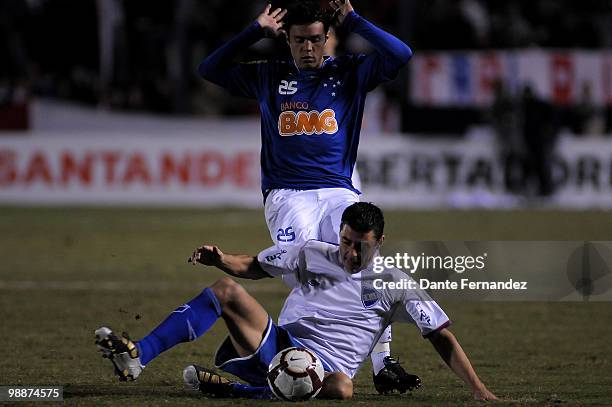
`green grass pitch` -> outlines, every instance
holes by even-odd
[[[250,400],[207,400],[182,388],[181,368],[193,362],[211,366],[211,358],[226,329],[221,321],[200,341],[181,345],[150,363],[138,382],[118,383],[112,374],[111,365],[96,352],[92,331],[103,323],[138,338],[148,332],[176,306],[191,298],[222,274],[214,269],[189,266],[186,261],[193,248],[202,243],[216,243],[227,253],[255,253],[271,244],[261,211],[228,210],[15,208],[1,207],[0,212],[0,300],[1,340],[0,385],[64,385],[65,402],[71,405],[203,405],[254,405]],[[458,302],[441,304],[454,322],[453,328],[484,382],[508,404],[553,405],[611,405],[612,351],[612,307],[610,303],[532,303]],[[563,212],[534,210],[513,212],[387,212],[387,240],[611,240],[612,212]],[[356,377],[354,405],[473,405],[468,390],[444,365],[427,341],[421,339],[415,327],[395,325],[392,353],[399,356],[409,371],[420,374],[425,386],[412,394],[381,397],[374,392],[369,361]],[[287,291],[279,281],[268,280],[244,284],[276,318]],[[339,403],[315,401],[316,405]]]

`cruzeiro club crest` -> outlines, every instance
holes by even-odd
[[[380,299],[380,292],[373,287],[373,283],[370,281],[361,281],[361,297],[362,303],[365,308],[369,308],[376,304]]]

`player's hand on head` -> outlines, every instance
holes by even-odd
[[[330,7],[334,10],[335,16],[339,24],[343,23],[344,19],[348,14],[354,10],[349,0],[333,0],[329,2]]]
[[[223,254],[217,246],[203,245],[205,246],[198,247],[189,258],[189,262],[194,265],[198,263],[209,266],[214,266],[220,263]]]
[[[256,20],[263,29],[268,36],[276,37],[285,33],[282,29],[283,25],[282,19],[286,14],[288,10],[279,8],[272,10],[272,6],[268,3],[265,8],[263,12],[258,16]]]

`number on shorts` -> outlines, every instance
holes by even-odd
[[[284,229],[282,228],[278,229],[277,236],[277,241],[287,243],[285,242],[290,242],[294,241],[296,237],[294,232],[291,226]]]

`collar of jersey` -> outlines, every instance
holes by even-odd
[[[293,59],[291,60],[293,69],[294,69],[294,74],[300,77],[307,76],[321,76],[327,73],[330,62],[334,60],[334,57],[330,56],[324,56],[323,62],[320,68],[300,70],[295,63]]]

